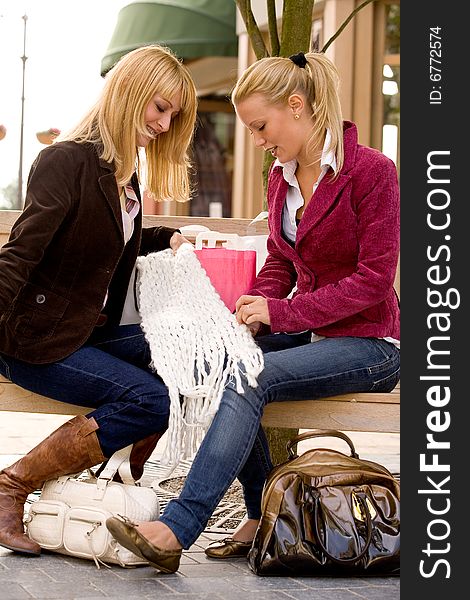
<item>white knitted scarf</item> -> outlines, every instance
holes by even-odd
[[[170,399],[170,412],[167,444],[161,462],[173,470],[182,458],[192,458],[218,409],[226,385],[230,381],[235,381],[237,392],[243,393],[242,378],[252,387],[257,387],[257,378],[264,366],[263,355],[246,326],[238,324],[235,317],[225,305],[216,292],[190,244],[181,244],[175,255],[170,249],[153,253],[137,259],[140,312],[142,319],[141,326],[150,347],[152,361],[150,366],[161,377],[168,388]]]

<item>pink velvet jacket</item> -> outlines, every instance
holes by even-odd
[[[356,127],[353,123],[344,121],[344,144],[345,158],[342,170],[336,179],[332,179],[332,170],[325,175],[304,212],[299,225],[294,249],[282,236],[282,212],[288,188],[280,166],[273,168],[269,176],[268,189],[269,228],[268,257],[250,293],[267,297],[272,332],[299,332],[309,329],[322,336],[392,337],[399,340],[399,308],[397,296],[393,287],[399,252],[399,191],[396,168],[392,161],[376,150],[358,144]],[[291,299],[287,297],[296,284],[297,288]]]

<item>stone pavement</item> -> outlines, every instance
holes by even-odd
[[[150,567],[127,569],[116,566],[97,569],[94,562],[45,552],[40,557],[26,558],[0,548],[0,600],[40,599],[45,600],[122,600],[126,599],[209,600],[398,600],[400,596],[400,579],[395,577],[354,578],[291,577],[258,577],[251,572],[245,559],[218,561],[208,559],[203,552],[209,541],[223,537],[229,533],[218,533],[208,530],[202,534],[194,545],[184,553],[178,573],[170,575],[160,574]],[[12,413],[0,413],[0,469],[27,451],[69,417]],[[399,439],[397,435],[350,433],[360,457],[380,462],[395,473],[399,473]],[[151,460],[158,459],[160,443]],[[310,442],[303,442],[300,451],[309,447]],[[328,441],[328,446],[333,447],[337,445]]]

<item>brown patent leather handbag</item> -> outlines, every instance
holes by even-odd
[[[272,470],[265,484],[262,501],[262,517],[247,559],[252,571],[258,575],[317,576],[337,575],[341,576],[398,575],[400,568],[400,486],[398,481],[384,466],[371,461],[360,459],[350,438],[341,432],[333,430],[314,430],[295,437],[287,445],[289,459]],[[292,448],[298,441],[324,436],[331,436],[343,439],[350,446],[350,456],[338,451],[324,448],[309,450],[297,457]]]

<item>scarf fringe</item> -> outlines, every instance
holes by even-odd
[[[167,444],[161,461],[172,471],[182,459],[189,459],[195,454],[218,409],[224,390],[228,383],[232,383],[240,394],[244,393],[244,380],[250,387],[257,388],[257,378],[264,366],[263,355],[246,326],[239,324],[216,292],[190,244],[182,244],[175,254],[169,249],[137,258],[138,290],[142,320],[141,326],[150,347],[152,361],[150,366],[161,377],[168,388],[170,399],[170,412]]]

